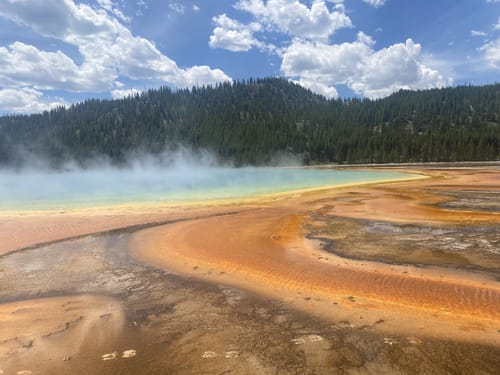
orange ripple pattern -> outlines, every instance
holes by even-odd
[[[386,301],[416,308],[448,312],[461,315],[478,316],[490,319],[500,319],[500,285],[492,281],[486,284],[450,277],[443,279],[430,275],[410,275],[383,264],[362,267],[359,262],[346,260],[329,255],[328,261],[319,261],[311,252],[317,251],[303,237],[301,223],[305,218],[304,214],[297,214],[286,208],[271,208],[253,212],[248,212],[229,216],[192,221],[146,230],[134,236],[132,246],[142,259],[181,273],[189,273],[193,267],[210,268],[237,276],[238,283],[259,291],[270,285],[282,288],[284,293],[292,291],[303,291],[334,298],[344,294],[356,295],[382,302]],[[212,275],[209,279],[216,280],[217,276]]]

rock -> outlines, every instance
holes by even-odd
[[[408,343],[412,344],[413,345],[418,345],[422,344],[422,340],[417,337],[413,336],[409,336],[408,338],[407,336]]]
[[[202,358],[213,358],[217,357],[217,353],[216,353],[212,351],[206,351],[202,354]]]
[[[123,351],[121,358],[131,358],[136,356],[136,350],[132,349]]]
[[[241,354],[237,351],[227,351],[225,354],[225,358],[232,359],[230,358],[235,358],[239,357],[239,354]]]
[[[314,334],[310,334],[312,335],[307,336],[307,339],[311,342],[317,342],[325,340],[321,336]]]
[[[23,344],[22,347],[28,349],[30,349],[33,345],[33,340],[29,340],[29,341]]]
[[[68,357],[64,357],[63,360],[64,361],[68,361],[72,359],[69,355]]]
[[[296,345],[304,344],[305,342],[306,341],[302,338],[295,338],[290,341],[292,342]]]
[[[384,339],[384,343],[392,346],[392,345],[400,343],[395,339],[390,337],[385,337]]]
[[[109,360],[113,360],[117,358],[117,351],[113,351],[115,352],[105,354],[101,356],[102,360],[105,361]]]

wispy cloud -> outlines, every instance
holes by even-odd
[[[483,31],[472,30],[471,32],[471,36],[475,36],[473,37],[479,36],[483,37],[488,35],[489,34]]]
[[[381,7],[385,4],[386,0],[362,0],[366,3],[376,8]]]
[[[185,13],[185,9],[184,5],[181,4],[176,2],[171,2],[168,4],[168,8],[173,11],[180,14],[184,14]]]

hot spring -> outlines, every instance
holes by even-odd
[[[107,167],[84,170],[72,170],[63,172],[31,171],[16,172],[12,171],[0,171],[0,210],[56,210],[73,208],[106,206],[139,203],[147,204],[156,203],[160,204],[254,197],[275,193],[377,181],[406,179],[410,176],[406,173],[375,171],[315,169],[311,168],[250,167],[246,168],[214,167],[173,167],[143,166],[126,169],[119,169]]]

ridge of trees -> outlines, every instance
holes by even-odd
[[[355,163],[491,161],[500,159],[500,84],[481,86],[465,86],[415,91],[400,91],[384,99],[374,100],[354,98],[329,100],[285,79],[277,78],[263,78],[174,91],[166,86],[117,100],[88,100],[68,107],[31,115],[12,115],[0,117],[0,165],[17,166],[26,162],[26,155],[47,159],[54,167],[70,159],[82,164],[95,157],[104,156],[118,164],[125,162],[130,152],[139,150],[154,154],[183,145],[192,150],[209,150],[224,161],[231,161],[238,165],[261,165],[269,163],[277,155],[299,155],[306,164],[323,163]]]

